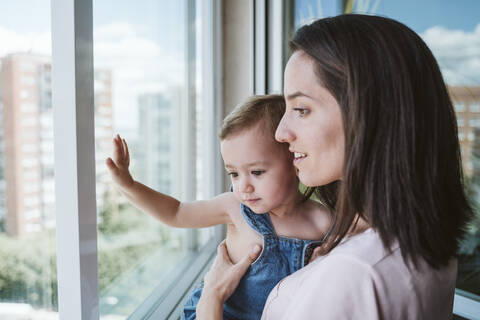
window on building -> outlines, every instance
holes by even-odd
[[[470,112],[480,112],[480,104],[477,102],[470,104],[469,108]]]
[[[480,128],[480,119],[478,118],[473,118],[475,119],[470,119],[469,122],[470,127],[476,128]]]
[[[465,111],[465,107],[464,103],[463,103],[458,102],[454,103],[454,108],[456,112],[461,112]]]

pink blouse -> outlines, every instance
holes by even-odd
[[[265,306],[262,317],[263,320],[298,319],[388,319],[396,320],[413,319],[450,319],[452,314],[457,265],[456,260],[452,260],[449,265],[439,270],[434,269],[421,260],[417,269],[409,268],[402,257],[398,244],[393,245],[390,254],[383,246],[378,234],[371,229],[363,233],[347,238],[326,256],[318,258],[307,266],[284,279],[271,291]]]

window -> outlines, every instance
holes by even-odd
[[[478,15],[480,4],[475,2],[463,3],[445,2],[437,3],[409,1],[398,2],[386,1],[331,1],[295,0],[294,26],[296,28],[319,17],[337,15],[345,9],[349,12],[374,14],[393,18],[405,23],[422,37],[436,57],[449,90],[457,117],[463,164],[467,192],[475,209],[480,207],[480,143],[479,121],[474,114],[479,112],[480,86],[479,87],[480,70],[477,65],[480,58],[477,44],[470,39],[478,38],[479,23]],[[457,290],[455,298],[454,312],[462,317],[473,318],[480,318],[480,212],[477,211],[476,216],[469,227],[467,237],[461,246],[458,263]],[[467,132],[461,129],[467,125],[473,127]],[[413,14],[411,7],[417,8]]]
[[[111,155],[113,133],[119,132],[129,143],[131,154],[131,171],[138,180],[187,201],[218,192],[218,182],[210,183],[215,175],[211,166],[203,161],[201,150],[210,150],[218,141],[203,122],[218,128],[214,107],[219,105],[212,98],[212,87],[199,76],[201,42],[213,33],[213,29],[200,33],[201,21],[197,12],[213,12],[206,5],[212,2],[182,1],[140,1],[133,4],[129,1],[98,1],[93,4],[93,12],[89,1],[75,2],[67,0],[52,3],[53,63],[51,70],[53,105],[63,108],[53,108],[55,132],[63,132],[52,137],[61,149],[55,149],[56,199],[57,211],[71,213],[79,220],[58,214],[57,219],[58,254],[59,303],[65,319],[80,314],[82,308],[99,310],[100,318],[145,318],[149,313],[154,318],[166,318],[198,277],[215,250],[221,230],[182,230],[165,227],[147,215],[136,210],[114,188],[105,165],[105,158]],[[85,47],[69,46],[72,40],[81,40]],[[71,270],[72,263],[89,271]],[[88,290],[98,286],[101,290]],[[51,79],[46,73],[43,79]],[[90,44],[94,54],[88,50]]]
[[[214,66],[211,58],[213,2],[189,0],[179,1],[144,0],[133,3],[129,1],[74,1],[19,0],[0,4],[0,93],[0,314],[1,319],[14,315],[19,319],[59,319],[58,306],[63,304],[61,318],[74,319],[84,310],[99,310],[100,318],[145,318],[148,313],[163,319],[164,312],[170,314],[212,256],[221,234],[221,229],[183,230],[168,228],[132,207],[113,187],[104,163],[106,157],[111,155],[111,138],[117,131],[128,140],[132,156],[132,171],[138,180],[184,200],[213,196],[221,188],[213,168],[203,157],[214,158],[209,152],[218,141],[212,128],[218,128],[215,108],[219,106],[214,97],[213,76],[206,81],[199,71],[207,60],[207,71]],[[84,47],[68,46],[81,38]],[[199,53],[206,49],[211,51],[206,58]],[[17,174],[12,166],[19,166],[23,169]],[[98,271],[100,291],[96,292]],[[94,50],[94,55],[88,53],[89,44]],[[63,210],[55,217],[55,207]],[[204,28],[201,21],[207,21],[209,28]],[[59,241],[56,253],[55,233]],[[89,107],[94,115],[89,119]],[[57,293],[57,281],[62,284]],[[63,107],[54,109],[52,103]],[[89,92],[89,83],[94,90]]]
[[[41,174],[47,164],[43,162],[39,143],[45,143],[40,131],[47,131],[53,135],[53,126],[46,127],[40,124],[39,117],[46,117],[53,121],[52,115],[42,112],[39,96],[44,93],[38,85],[41,76],[40,67],[51,60],[51,33],[50,0],[20,0],[0,3],[0,107],[0,236],[0,305],[0,319],[58,319],[57,308],[57,282],[55,238],[55,208],[42,202],[42,196],[52,196],[55,189],[43,189],[43,181],[53,180],[53,170],[47,175]],[[49,153],[53,158],[53,148]]]
[[[21,121],[22,128],[23,127],[31,127],[36,125],[38,121],[39,120],[35,117],[27,116],[29,117],[24,116]]]
[[[26,99],[30,97],[30,93],[29,90],[23,89],[21,91],[20,89],[19,95],[21,99]]]
[[[476,128],[480,128],[480,118],[476,118],[474,119],[470,119],[469,122],[470,127]]]
[[[454,103],[454,107],[456,112],[461,112],[465,111],[465,105],[462,103]]]
[[[33,76],[28,75],[24,75],[20,77],[20,84],[28,86],[33,86],[35,84],[35,80]]]
[[[21,109],[22,111],[27,113],[36,111],[37,107],[34,103],[29,103],[25,102],[21,104]]]
[[[126,317],[133,313],[154,290],[159,299],[167,290],[179,269],[185,269],[189,260],[199,252],[201,233],[209,239],[211,234],[209,230],[195,231],[168,227],[147,214],[136,209],[115,187],[105,166],[105,158],[112,155],[112,137],[118,133],[128,142],[131,158],[130,172],[136,180],[156,190],[184,200],[193,200],[199,197],[196,186],[202,183],[200,174],[196,174],[196,163],[202,159],[195,151],[203,149],[203,141],[194,137],[202,135],[196,113],[203,110],[195,97],[200,93],[201,79],[196,74],[199,59],[196,29],[191,26],[199,23],[195,9],[196,1],[115,1],[116,10],[112,11],[112,2],[100,1],[94,3],[94,93],[95,115],[96,177],[100,317]]]
[[[480,112],[480,104],[478,103],[472,103],[469,107],[469,111],[472,112]]]

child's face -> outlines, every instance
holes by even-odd
[[[273,136],[271,137],[261,129],[259,124],[251,128],[229,137],[221,142],[221,151],[226,169],[231,178],[234,193],[237,199],[256,213],[265,213],[278,208],[285,204],[288,200],[295,197],[298,189],[298,182],[291,154],[282,149],[274,140]]]

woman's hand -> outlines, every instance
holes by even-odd
[[[222,319],[223,313],[223,303],[229,298],[236,288],[240,280],[248,268],[255,260],[258,256],[261,250],[260,245],[255,245],[249,254],[235,264],[231,261],[224,240],[218,247],[216,257],[211,268],[204,277],[204,285],[201,297],[197,306],[196,314],[198,319]]]
[[[113,140],[114,148],[113,159],[109,157],[106,161],[106,164],[112,176],[114,182],[123,190],[127,190],[134,184],[134,180],[130,174],[129,169],[130,159],[128,147],[126,141],[117,134]]]

